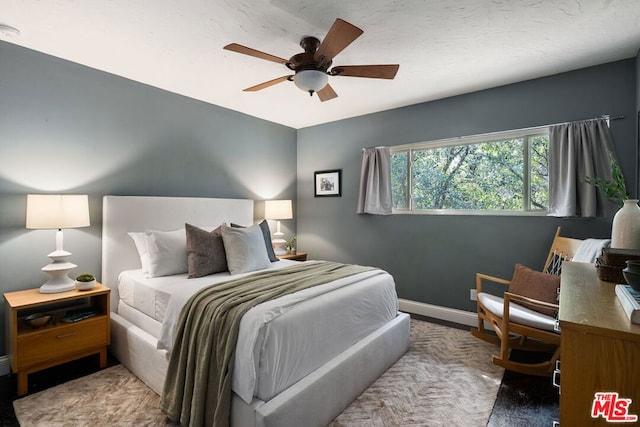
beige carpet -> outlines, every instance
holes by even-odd
[[[494,347],[472,337],[469,332],[426,322],[411,320],[411,349],[404,356],[331,423],[331,427],[382,426],[486,426],[504,372],[490,362]],[[14,406],[18,420],[23,427],[38,426],[150,426],[167,425],[166,419],[158,409],[159,397],[120,364],[102,371],[14,401]]]

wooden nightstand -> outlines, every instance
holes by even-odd
[[[107,360],[106,349],[110,342],[110,289],[99,283],[93,289],[85,291],[72,291],[50,294],[44,294],[35,289],[5,293],[6,337],[6,348],[12,371],[17,374],[17,395],[26,395],[28,388],[28,374],[73,360],[99,353],[100,357],[100,368],[106,367]],[[36,329],[26,325],[24,321],[27,316],[35,313],[50,313],[55,315],[56,322]],[[97,315],[71,323],[62,320],[69,310],[87,309],[90,308],[97,309]]]
[[[299,261],[306,261],[307,259],[307,253],[301,252],[297,252],[296,254],[292,254],[280,255],[277,257],[280,259],[285,259]]]

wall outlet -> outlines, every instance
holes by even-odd
[[[475,301],[477,301],[477,290],[475,289],[470,289],[470,300]]]

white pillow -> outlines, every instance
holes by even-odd
[[[186,240],[186,233],[184,228],[172,231],[166,231],[150,230],[146,232],[146,242],[149,259],[149,267],[147,277],[157,277],[183,273],[188,271]]]
[[[140,258],[141,267],[143,271],[143,273],[148,274],[149,270],[149,254],[147,249],[146,234],[145,232],[129,232],[128,234],[134,242]]]
[[[234,228],[223,224],[221,228],[223,241],[229,270],[232,275],[240,273],[261,270],[267,268],[271,265],[266,249],[262,231],[258,225],[254,225],[246,228]]]

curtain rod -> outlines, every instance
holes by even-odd
[[[504,131],[500,131],[483,134],[481,135],[488,135],[504,133],[509,132],[522,132],[526,131],[542,129],[554,126],[564,125],[568,124],[586,122],[594,121],[603,119],[608,121],[615,120],[623,119],[625,116],[612,116],[605,114],[599,117],[591,118],[587,119],[575,120],[550,124],[543,125],[517,129]],[[456,138],[466,138],[466,136],[461,137]]]
[[[617,120],[622,119],[625,117],[623,116],[611,116],[606,114],[599,117],[587,119],[563,122],[560,123],[550,124],[543,127],[561,125],[574,123],[585,122],[594,121],[602,119],[609,121],[612,120]]]
[[[510,132],[525,132],[544,129],[549,127],[575,123],[594,121],[602,119],[609,121],[623,119],[625,116],[612,116],[605,114],[598,117],[587,119],[569,121],[550,124],[543,125],[524,128],[492,132],[474,135],[469,135],[442,139],[442,141],[449,141],[460,140],[482,136],[489,136],[496,134],[502,134]],[[414,145],[421,142],[400,144],[396,146],[388,146],[391,148],[397,149],[401,147]],[[379,146],[375,147],[362,148],[362,152],[368,148],[382,148],[385,146]]]

